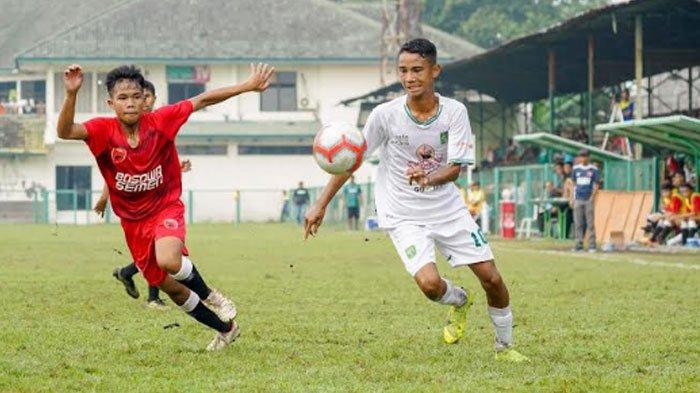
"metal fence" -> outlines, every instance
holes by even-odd
[[[550,180],[556,185],[557,181],[553,166],[546,165],[535,165],[503,167],[480,171],[474,175],[474,179],[479,181],[486,194],[491,226],[491,230],[497,230],[500,216],[498,207],[504,195],[508,194],[510,199],[516,203],[516,222],[520,223],[522,219],[527,217],[535,219],[537,200],[545,197],[545,183]],[[659,185],[659,160],[655,158],[634,161],[608,161],[601,164],[602,189],[631,191],[638,190],[650,190],[658,199]]]
[[[255,189],[223,190],[184,190],[182,200],[186,204],[186,222],[226,222],[237,223],[250,221],[265,222],[295,221],[299,216],[303,221],[303,210],[309,206],[296,206],[292,201],[293,190],[287,190],[288,200],[281,189]],[[92,210],[100,195],[102,190],[39,190],[35,191],[0,191],[0,222],[22,222],[76,224],[88,224],[102,221],[115,222],[116,218],[109,204],[102,220]],[[530,165],[526,166],[501,167],[480,171],[474,175],[474,179],[479,181],[486,194],[489,208],[490,227],[492,231],[497,229],[500,217],[498,207],[504,195],[516,203],[516,222],[520,223],[523,218],[535,218],[537,201],[545,197],[545,183],[550,180],[556,185],[557,180],[552,165]],[[605,162],[602,167],[603,189],[618,190],[652,190],[658,197],[659,160],[654,158],[629,162]],[[346,222],[347,214],[341,189],[328,206],[325,223],[338,224]],[[366,218],[374,215],[374,187],[372,183],[360,184],[362,191],[362,204],[360,210],[360,221],[364,222]],[[321,187],[308,188],[311,202],[315,200],[321,191]],[[466,178],[462,177],[457,182],[466,187]]]

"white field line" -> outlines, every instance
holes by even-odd
[[[540,250],[525,248],[517,248],[509,246],[503,247],[503,243],[499,243],[498,248],[503,248],[508,251],[521,252],[525,252],[533,254],[546,254],[563,256],[580,259],[589,259],[606,262],[627,263],[642,266],[647,266],[669,268],[674,268],[694,270],[700,270],[700,265],[690,264],[686,264],[679,262],[674,263],[670,262],[651,261],[637,257],[622,259],[609,255],[597,253],[593,254],[582,252],[584,253],[579,253],[551,250]]]

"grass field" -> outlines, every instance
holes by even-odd
[[[320,237],[304,244],[296,227],[281,225],[199,225],[189,227],[188,242],[192,257],[208,282],[236,300],[243,334],[233,346],[217,354],[203,351],[213,334],[175,308],[165,312],[144,309],[142,299],[132,301],[110,274],[113,266],[129,262],[120,227],[113,225],[85,227],[0,226],[0,391],[388,391],[555,391],[566,392],[611,391],[700,391],[700,256],[692,255],[597,254],[593,256],[565,252],[571,244],[540,241],[522,242],[491,242],[512,295],[517,346],[534,361],[525,365],[495,363],[492,358],[493,335],[481,290],[471,312],[467,338],[454,346],[445,346],[439,338],[447,308],[426,301],[405,271],[388,240],[382,233],[354,233],[324,228]],[[441,263],[442,271],[450,278],[475,290],[478,285],[468,269],[451,270]],[[162,326],[177,322],[181,327],[166,330]],[[137,281],[144,297],[145,285],[139,277]]]

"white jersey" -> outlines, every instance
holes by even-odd
[[[420,165],[428,174],[449,164],[467,165],[474,162],[474,142],[466,107],[458,101],[438,95],[439,107],[435,116],[422,123],[415,119],[406,103],[406,95],[377,106],[371,113],[363,130],[368,146],[365,157],[369,157],[377,148],[381,148],[375,192],[375,196],[379,225],[383,228],[393,228],[403,223],[422,225],[441,223],[453,220],[460,212],[466,208],[456,185],[452,182],[438,186],[422,188],[415,184],[409,185],[406,173],[409,166]]]

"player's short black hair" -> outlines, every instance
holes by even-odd
[[[408,53],[412,53],[420,55],[423,58],[428,60],[432,64],[437,64],[437,50],[435,45],[430,41],[424,38],[418,38],[409,41],[403,44],[400,49],[398,55],[400,55],[405,52]]]
[[[683,184],[679,185],[679,188],[684,187],[690,189],[692,189],[692,186],[688,183],[681,183]]]
[[[145,80],[143,86],[144,90],[148,90],[149,91],[154,95],[156,95],[155,87],[152,82]]]
[[[666,183],[662,185],[662,190],[673,190],[673,186],[669,183]]]
[[[121,80],[128,80],[133,81],[138,84],[141,88],[145,88],[145,80],[140,70],[136,66],[132,65],[122,65],[112,70],[107,74],[105,84],[108,92],[111,94],[116,83]]]

